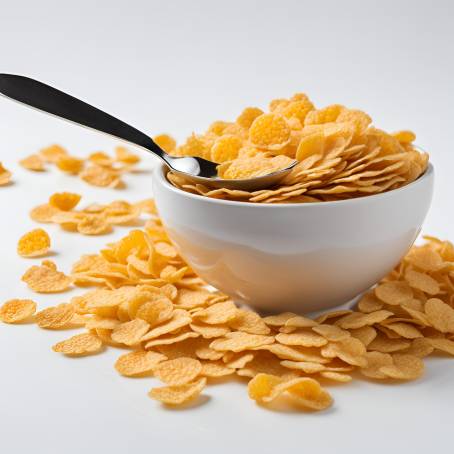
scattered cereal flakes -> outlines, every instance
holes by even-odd
[[[181,385],[186,384],[194,380],[202,371],[202,365],[199,360],[188,357],[181,357],[175,359],[163,361],[157,364],[153,369],[155,376],[168,385]]]
[[[102,348],[103,344],[102,340],[97,336],[91,333],[82,333],[74,336],[64,341],[57,343],[51,348],[56,352],[62,353],[69,356],[79,356],[91,354],[99,352]]]
[[[158,338],[153,339],[145,343],[145,349],[149,349],[157,346],[161,347],[165,345],[172,345],[180,343],[186,340],[191,339],[199,338],[200,334],[195,332],[187,331],[182,332],[178,332],[177,334],[169,334],[161,336]]]
[[[270,336],[249,334],[244,332],[232,332],[226,334],[223,338],[215,339],[210,345],[211,348],[217,351],[229,351],[238,352],[269,344],[274,343],[274,338]]]
[[[299,375],[299,373],[293,370],[291,370],[281,365],[280,360],[267,351],[260,351],[255,353],[253,359],[246,364],[243,368],[237,370],[237,375],[251,378],[260,373],[264,373],[285,378],[293,378]]]
[[[22,280],[34,291],[40,293],[56,293],[66,291],[70,287],[72,282],[71,278],[53,268],[43,265],[39,266],[33,266],[28,269],[22,277]]]
[[[58,168],[64,172],[67,172],[73,174],[77,174],[81,172],[86,162],[82,159],[67,155],[63,155],[59,156],[55,164]]]
[[[116,188],[121,185],[121,180],[119,175],[117,171],[101,166],[96,165],[92,165],[84,169],[80,174],[80,178],[89,184],[99,187],[105,187]]]
[[[53,216],[59,212],[59,209],[49,204],[43,204],[34,208],[30,211],[30,215],[31,219],[37,222],[42,223],[51,223]]]
[[[5,323],[11,323],[9,324],[19,323],[31,317],[35,313],[37,305],[34,301],[27,299],[12,299],[5,302],[0,308],[0,320]]]
[[[44,171],[45,169],[44,162],[40,155],[34,154],[32,154],[23,159],[19,161],[19,164],[23,167],[28,170],[40,172],[38,171]]]
[[[159,401],[167,405],[174,406],[181,405],[194,399],[201,393],[206,384],[206,378],[202,377],[195,382],[182,385],[153,388],[149,393],[149,397]]]
[[[407,300],[411,299],[413,297],[413,293],[410,286],[406,282],[398,281],[389,281],[391,282],[386,282],[379,285],[375,288],[375,293],[378,298],[382,301],[388,304],[393,305],[397,305],[402,303]]]
[[[62,156],[63,156],[67,155],[67,151],[62,147],[56,144],[42,149],[39,152],[40,157],[46,162],[52,163],[56,163],[58,159]]]
[[[151,373],[156,366],[161,362],[167,360],[166,356],[160,353],[151,351],[144,351],[140,350],[127,353],[120,356],[115,363],[115,369],[122,375],[130,377],[136,377],[145,375]]]
[[[454,333],[454,309],[450,306],[441,300],[437,298],[431,298],[425,303],[424,310],[426,315],[429,322],[434,328],[443,333]]]
[[[75,313],[74,305],[63,303],[62,304],[44,309],[36,314],[36,321],[37,325],[41,328],[48,329],[60,329],[65,328],[71,325],[73,317]]]
[[[411,380],[416,379],[422,376],[424,372],[424,364],[421,359],[415,356],[404,354],[394,354],[392,356],[393,364],[380,367],[379,371],[385,375],[390,378],[402,380]]]
[[[76,207],[82,197],[78,194],[66,192],[62,192],[60,193],[56,193],[49,197],[49,205],[58,209],[62,211],[69,211]]]
[[[140,157],[137,155],[131,152],[126,148],[122,146],[117,146],[115,149],[116,160],[126,164],[132,165],[137,163],[140,162]]]
[[[0,186],[6,185],[10,183],[12,175],[11,172],[4,168],[4,167],[1,162],[0,165]]]
[[[17,251],[20,256],[25,257],[36,257],[45,255],[48,251],[50,247],[50,238],[46,231],[40,228],[31,231],[23,235],[19,240],[17,247]]]
[[[112,339],[116,342],[124,344],[130,346],[137,345],[141,341],[143,336],[147,333],[150,327],[148,323],[141,319],[135,319],[128,322],[123,323],[114,328],[112,334]]]

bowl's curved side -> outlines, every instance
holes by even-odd
[[[167,182],[163,169],[156,169],[153,181],[153,188],[159,212],[170,236],[184,257],[197,273],[209,283],[237,300],[266,311],[291,310],[305,312],[332,307],[349,300],[375,283],[392,269],[409,249],[419,232],[430,205],[433,187],[433,170],[431,166],[419,181],[385,194],[332,203],[267,205],[220,201],[192,195],[173,187]]]

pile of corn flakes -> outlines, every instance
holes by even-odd
[[[115,157],[111,157],[106,153],[101,151],[92,153],[85,159],[70,155],[64,147],[55,144],[40,150],[37,154],[33,154],[19,161],[21,166],[29,170],[37,172],[41,172],[46,170],[46,164],[53,165],[66,174],[79,176],[82,180],[91,185],[99,187],[122,188],[126,185],[120,177],[125,173],[133,170],[135,165],[140,161],[139,157],[123,147],[119,146],[115,148]]]
[[[133,225],[138,222],[139,218],[143,213],[156,214],[156,210],[154,202],[151,198],[132,204],[123,200],[117,200],[107,204],[92,203],[80,211],[75,209],[82,197],[78,194],[66,192],[54,193],[49,199],[48,203],[42,204],[37,206],[31,210],[30,215],[31,219],[40,223],[50,223],[59,224],[63,230],[77,232],[86,235],[98,235],[109,233],[114,225]]]
[[[274,187],[255,191],[231,190],[226,188],[216,189],[200,184],[195,184],[180,174],[170,172],[167,177],[174,185],[183,190],[209,197],[252,202],[275,203],[295,203],[332,201],[375,194],[398,188],[415,180],[427,169],[428,155],[416,149],[413,143],[415,136],[411,131],[401,131],[391,134],[371,126],[372,120],[366,113],[335,104],[318,110],[304,93],[297,93],[289,99],[276,99],[270,102],[268,114],[255,107],[246,107],[234,122],[215,121],[204,134],[191,136],[178,148],[174,139],[167,135],[161,135],[154,138],[157,144],[173,156],[195,156],[219,163],[218,174],[223,179],[239,179],[264,175],[286,168],[297,159],[298,163],[287,177]]]
[[[223,293],[207,290],[204,282],[186,264],[170,241],[150,202],[145,203],[153,216],[143,229],[133,229],[120,241],[110,244],[95,255],[84,255],[74,264],[70,274],[65,274],[50,260],[31,266],[21,278],[33,291],[41,294],[63,292],[75,286],[94,288],[61,304],[36,312],[37,304],[31,300],[12,299],[0,307],[0,319],[8,324],[32,320],[42,329],[63,330],[78,327],[84,331],[54,345],[52,350],[71,357],[96,354],[107,348],[118,348],[131,350],[120,355],[115,364],[116,371],[126,377],[156,377],[164,386],[151,388],[148,396],[170,406],[178,406],[195,399],[210,382],[216,382],[219,377],[238,376],[248,380],[249,396],[263,407],[282,400],[303,410],[322,410],[332,405],[333,400],[326,388],[331,383],[345,383],[361,377],[388,382],[415,380],[424,374],[423,358],[435,351],[454,356],[454,245],[428,236],[424,245],[414,247],[393,271],[360,299],[353,309],[327,312],[315,319],[289,312],[263,317],[248,308],[239,307]],[[39,255],[47,246],[46,237],[41,233],[35,238],[20,239],[19,247],[30,255]]]

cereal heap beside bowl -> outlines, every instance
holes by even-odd
[[[250,192],[241,190],[215,189],[199,184],[195,184],[180,175],[170,172],[167,177],[176,187],[189,192],[205,196],[230,200],[271,203],[292,203],[332,201],[379,193],[398,188],[413,181],[423,174],[427,166],[428,155],[417,150],[413,144],[416,135],[409,131],[401,131],[391,134],[371,126],[372,120],[366,113],[336,104],[317,110],[305,94],[298,93],[289,99],[277,99],[270,102],[268,114],[255,107],[246,107],[235,122],[215,121],[205,134],[191,136],[179,147],[170,136],[162,135],[155,137],[155,141],[173,156],[197,156],[219,163],[218,174],[223,179],[239,179],[264,175],[286,168],[296,159],[298,163],[287,177],[277,186],[267,189]]]

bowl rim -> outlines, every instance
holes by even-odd
[[[181,196],[191,198],[197,201],[222,205],[228,205],[238,207],[259,207],[265,209],[270,209],[299,208],[304,207],[305,209],[324,206],[346,206],[347,204],[366,203],[371,199],[377,200],[391,197],[395,194],[409,190],[424,183],[427,180],[434,175],[434,166],[429,162],[424,173],[412,182],[401,187],[378,194],[367,195],[360,197],[356,197],[349,199],[334,201],[326,201],[306,203],[266,203],[242,201],[236,201],[213,198],[191,193],[180,189],[173,185],[166,177],[168,170],[167,164],[159,164],[153,170],[153,177],[157,177],[160,183],[168,189]]]

